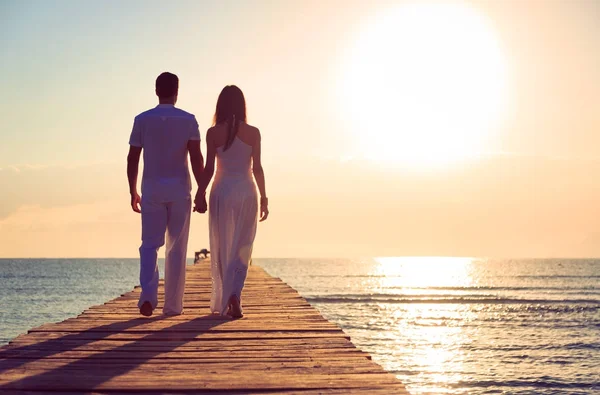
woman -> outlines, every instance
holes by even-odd
[[[256,232],[258,211],[260,207],[260,222],[268,218],[268,200],[266,196],[264,174],[261,163],[261,137],[258,129],[246,123],[246,107],[243,93],[237,86],[231,85],[223,89],[218,98],[213,126],[207,132],[206,140],[207,148],[206,165],[195,201],[195,210],[199,211],[206,204],[205,191],[214,174],[215,157],[217,161],[217,169],[209,199],[209,228],[212,281],[211,310],[214,314],[228,315],[234,318],[242,318],[241,295],[250,261]],[[253,175],[260,193],[260,206],[254,181]]]

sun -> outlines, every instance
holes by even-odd
[[[356,150],[359,156],[379,161],[414,166],[429,166],[444,165],[482,154],[490,138],[498,129],[507,105],[507,72],[506,61],[498,39],[490,23],[474,10],[463,4],[418,2],[386,10],[369,21],[356,37],[343,62],[339,104],[342,112],[355,136]]]

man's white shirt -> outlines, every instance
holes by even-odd
[[[160,202],[165,202],[181,200],[190,196],[192,185],[188,165],[188,152],[187,145],[190,140],[200,140],[200,133],[195,116],[169,104],[159,104],[158,106],[136,116],[129,142],[130,146],[143,147],[144,164],[142,180],[142,198]]]

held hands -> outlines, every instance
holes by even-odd
[[[207,209],[207,204],[205,194],[205,192],[202,192],[198,191],[195,197],[194,202],[194,206],[193,211],[200,213],[206,213]]]
[[[195,197],[194,202],[194,206],[193,211],[200,213],[206,213],[207,209],[207,203],[205,195],[205,192],[198,191]],[[260,222],[265,221],[268,217],[269,213],[268,204],[268,198],[261,197],[260,202]]]
[[[138,191],[134,191],[132,192],[131,193],[131,206],[134,212],[139,213],[141,213],[141,198],[137,192]]]
[[[265,221],[268,217],[269,213],[268,206],[268,198],[264,197],[260,197],[260,219],[259,223]]]
[[[194,207],[193,211],[196,211],[200,213],[205,213],[207,210],[207,203],[205,198],[204,193],[200,194],[199,191],[194,201]],[[137,192],[138,191],[133,191],[135,192],[131,192],[131,206],[133,211],[137,213],[141,213],[141,198]]]

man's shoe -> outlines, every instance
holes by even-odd
[[[153,309],[151,303],[147,301],[145,301],[140,308],[140,314],[142,314],[144,316],[149,317],[152,315],[153,311]]]
[[[169,310],[163,310],[163,315],[166,316],[176,316],[184,314],[184,312],[176,312]]]

